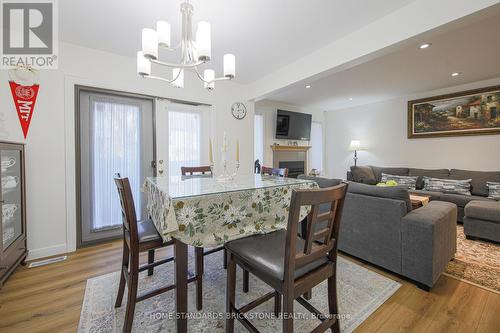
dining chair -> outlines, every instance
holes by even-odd
[[[141,295],[137,295],[139,275],[140,272],[147,270],[149,275],[153,275],[154,271],[154,267],[173,261],[173,257],[161,260],[155,261],[155,250],[169,246],[174,244],[174,240],[165,243],[150,219],[137,221],[135,206],[130,185],[128,178],[123,178],[117,173],[114,178],[119,195],[122,213],[123,233],[123,254],[119,285],[117,297],[115,304],[116,308],[121,307],[126,284],[128,288],[128,297],[123,332],[130,332],[132,328],[136,303],[168,291],[175,289],[175,284],[168,285],[161,288],[149,291]],[[202,310],[202,298],[203,254],[202,249],[195,248],[195,275],[189,278],[187,282],[196,282],[196,291],[197,295],[196,304],[198,310]],[[148,263],[144,265],[139,266],[139,255],[144,252],[148,252]]]
[[[288,168],[273,168],[262,166],[261,165],[260,170],[262,175],[269,175],[283,177],[288,177]],[[245,270],[244,269],[243,276],[243,290],[246,294],[249,290],[249,272]]]
[[[264,175],[268,175],[284,177],[288,177],[288,168],[273,168],[262,166],[261,169],[261,174]]]
[[[190,175],[201,174],[203,175],[208,174],[212,174],[212,172],[210,166],[189,167],[188,167],[181,166],[181,173],[183,176]]]
[[[287,229],[235,240],[227,243],[228,258],[226,302],[226,333],[233,333],[235,317],[249,332],[258,332],[254,325],[245,317],[245,313],[274,297],[274,312],[276,316],[282,311],[283,332],[293,332],[293,304],[295,299],[305,308],[313,313],[322,321],[312,332],[323,332],[330,329],[334,332],[339,332],[337,293],[336,286],[337,243],[347,184],[341,184],[334,187],[319,189],[295,190],[292,193],[288,219]],[[241,265],[275,290],[237,309],[235,302],[236,265]],[[325,280],[328,280],[328,297],[329,313],[324,315],[301,296],[306,292]],[[310,206],[311,210],[307,217],[307,230],[305,239],[301,238],[297,231],[300,220],[300,211],[302,206]],[[319,213],[320,204],[331,203],[330,211]],[[324,221],[328,221],[323,229],[317,230],[314,226]],[[321,245],[316,240],[323,240]]]

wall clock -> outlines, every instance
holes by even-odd
[[[247,113],[247,110],[245,106],[242,102],[234,102],[231,108],[232,115],[237,119],[239,120],[244,119]]]

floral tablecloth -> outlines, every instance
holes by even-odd
[[[181,183],[177,180],[168,180],[157,178],[147,178],[142,189],[147,195],[147,210],[160,234],[166,242],[173,237],[187,244],[199,247],[212,247],[221,245],[227,241],[258,233],[266,233],[276,230],[286,228],[292,190],[318,188],[317,184],[311,181],[270,177],[259,179],[260,175],[252,176],[252,179],[235,179],[232,184],[221,186],[213,178],[179,180],[192,183]],[[301,218],[306,217],[311,207],[302,207]],[[251,186],[253,177],[255,177],[255,186]],[[201,189],[197,182],[202,182]]]

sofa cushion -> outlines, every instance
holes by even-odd
[[[489,199],[498,200],[500,201],[500,183],[496,182],[487,182],[488,192],[488,197]]]
[[[443,194],[442,192],[438,192],[422,190],[410,190],[410,193],[423,196],[429,196],[431,201],[437,200],[440,200],[440,198]]]
[[[391,175],[408,176],[409,174],[409,168],[395,167],[381,167],[371,166],[372,169],[377,183],[381,181],[382,173],[391,174]]]
[[[500,202],[492,201],[472,201],[465,206],[465,216],[483,220],[491,221],[500,223]]]
[[[407,188],[411,190],[415,190],[416,188],[416,182],[418,177],[416,176],[404,176],[392,175],[384,173],[382,173],[382,175],[381,182],[385,183],[390,180],[395,181],[398,185],[407,187]]]
[[[403,186],[381,187],[353,182],[349,183],[348,192],[358,194],[369,196],[385,198],[403,201],[406,203],[407,209],[408,212],[412,210],[412,205],[409,196],[408,189]]]
[[[353,179],[355,182],[373,185],[377,183],[377,181],[373,172],[372,168],[368,166],[351,166],[350,168]]]
[[[500,182],[500,171],[493,172],[493,171],[488,172],[484,171],[469,171],[467,170],[451,169],[449,179],[472,179],[471,186],[471,193],[474,195],[484,196],[488,196],[488,189],[486,184],[488,181],[493,182]]]
[[[409,175],[412,176],[416,176],[418,177],[416,187],[418,189],[422,189],[424,185],[423,180],[423,176],[425,176],[435,178],[445,179],[449,178],[449,170],[447,169],[424,169],[410,168],[409,171]]]
[[[423,176],[424,184],[424,190],[431,191],[441,192],[446,193],[452,193],[466,195],[471,195],[470,189],[471,187],[471,179],[460,180],[450,179],[444,179],[434,178]]]
[[[303,174],[296,177],[299,179],[311,180],[316,182],[320,188],[332,187],[340,184],[342,181],[341,179],[329,178],[312,176],[308,176]]]
[[[460,207],[464,207],[470,202],[474,200],[489,201],[491,200],[485,197],[470,195],[470,196],[458,194],[444,193],[440,196],[439,200],[453,203]]]

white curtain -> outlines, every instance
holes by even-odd
[[[181,175],[181,166],[201,166],[201,147],[202,127],[201,120],[202,116],[201,112],[194,110],[176,110],[174,106],[168,112],[169,162],[169,176]]]
[[[323,141],[324,143],[323,136],[323,124],[318,122],[312,122],[311,133],[311,137],[310,144],[312,147],[310,150],[310,162],[309,169],[316,169],[323,172]]]
[[[264,119],[263,115],[256,114],[254,117],[254,160],[260,159],[259,160],[261,165],[265,164],[264,163],[264,127]]]
[[[90,173],[92,198],[91,202],[92,218],[91,230],[100,230],[121,225],[122,219],[120,204],[113,178],[114,174],[118,172],[129,178],[134,198],[140,198],[141,176],[141,158],[140,135],[141,121],[139,104],[129,104],[109,98],[100,98],[92,98],[91,111],[91,169]],[[141,210],[140,201],[136,199],[136,212],[140,215]]]

